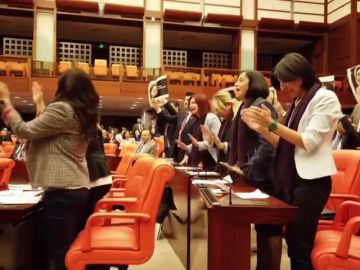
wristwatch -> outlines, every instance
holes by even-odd
[[[278,125],[278,122],[274,120],[268,125],[268,131],[273,132],[277,129]]]

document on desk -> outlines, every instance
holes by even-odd
[[[233,193],[237,196],[242,199],[266,199],[270,197],[268,194],[264,193],[258,189],[257,189],[253,192],[241,192]]]
[[[217,172],[213,171],[190,171],[186,170],[186,173],[192,176],[220,176],[218,177],[222,176]]]
[[[29,190],[31,191],[25,190],[20,190],[14,189],[16,190],[10,190],[0,191],[0,204],[36,204],[41,200],[43,191],[41,190]]]

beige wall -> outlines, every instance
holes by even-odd
[[[332,23],[350,14],[351,12],[351,0],[334,0],[328,4],[328,23]]]

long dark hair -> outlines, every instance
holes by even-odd
[[[99,101],[99,96],[96,91],[94,86],[90,78],[83,70],[76,68],[66,71],[65,74],[58,80],[58,88],[53,102],[61,101],[65,101],[71,105],[80,123],[82,134],[89,140],[94,140],[96,137],[96,125],[99,119],[98,105]]]
[[[302,79],[302,88],[308,92],[312,86],[316,83],[320,83],[320,81],[317,77],[310,63],[306,59],[306,58],[301,55],[297,53],[290,53],[285,55],[275,67],[274,71],[274,75],[281,81],[285,82],[289,82],[294,81],[298,79]]]
[[[249,80],[249,86],[245,96],[246,98],[255,99],[261,97],[265,99],[269,94],[269,90],[266,84],[264,76],[261,72],[258,71],[246,70],[244,71]]]

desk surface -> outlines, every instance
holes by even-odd
[[[267,199],[241,199],[232,194],[232,204],[229,204],[229,195],[216,197],[218,204],[213,204],[200,192],[201,187],[191,184],[195,177],[191,176],[184,170],[176,170],[175,178],[170,185],[173,191],[176,210],[172,210],[164,223],[163,231],[173,249],[187,269],[206,269],[210,270],[217,269],[237,269],[246,270],[250,269],[250,259],[251,255],[250,242],[250,223],[263,224],[283,224],[291,222],[296,216],[296,207],[291,206],[271,196]],[[232,192],[251,192],[256,189],[240,178],[238,182],[232,184]],[[214,178],[206,175],[206,179]]]
[[[33,204],[13,205],[0,205],[0,223],[16,223],[18,222],[34,211],[35,211],[41,207],[41,203],[36,203],[38,204]]]

